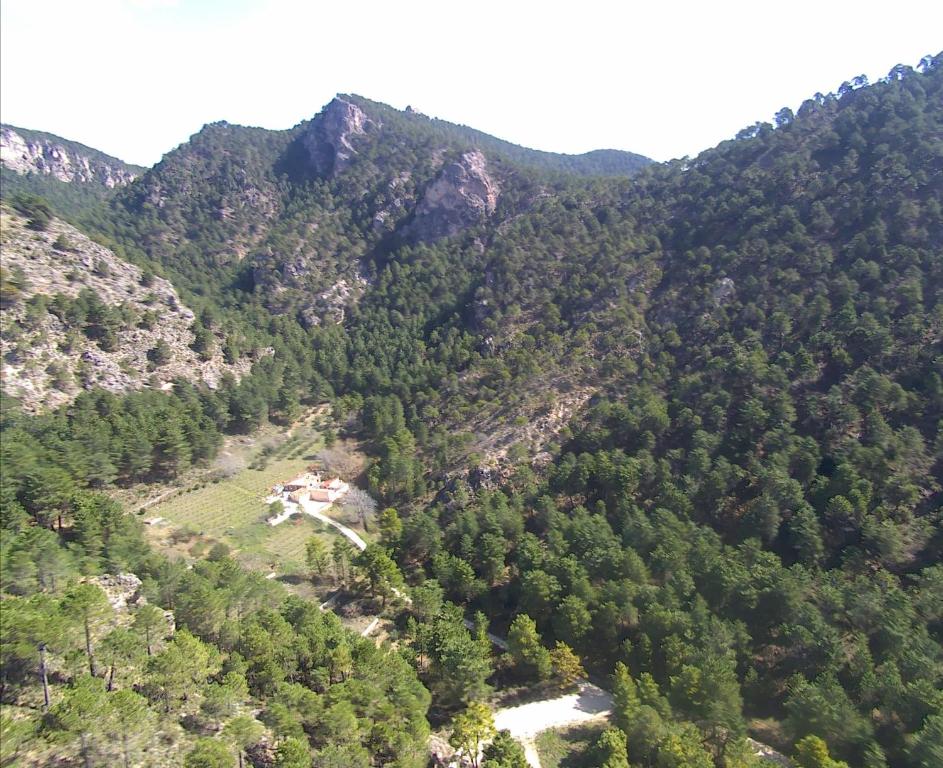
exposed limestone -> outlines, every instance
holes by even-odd
[[[120,616],[131,613],[149,602],[141,590],[142,580],[133,573],[122,573],[120,574],[104,574],[85,579],[86,583],[92,584],[101,588],[113,610]],[[166,625],[166,634],[173,635],[175,631],[175,617],[173,612],[169,610],[163,610],[164,618]]]
[[[105,162],[70,150],[62,144],[51,140],[27,138],[11,127],[3,126],[0,130],[0,161],[4,167],[20,175],[32,173],[51,176],[63,182],[97,183],[109,188],[126,185],[135,178],[135,174],[122,166]]]
[[[400,172],[387,184],[386,205],[378,209],[374,215],[372,224],[375,232],[380,233],[393,231],[397,222],[403,218],[415,201],[415,192],[411,186],[412,176],[409,172]]]
[[[734,281],[727,277],[723,277],[711,288],[711,298],[714,303],[719,306],[726,304],[732,299],[736,291],[736,287]]]
[[[428,744],[432,765],[438,768],[448,768],[456,764],[456,750],[450,745],[446,739],[439,735],[434,734],[429,737]]]
[[[324,321],[339,324],[344,322],[347,307],[355,302],[362,293],[368,282],[363,278],[359,276],[354,282],[342,278],[331,285],[325,290],[318,294],[314,305],[302,311],[302,319],[307,327],[319,325]]]
[[[426,189],[416,209],[414,218],[405,229],[406,236],[421,240],[432,240],[452,236],[469,227],[478,224],[495,212],[500,193],[499,185],[488,172],[486,158],[479,150],[464,152],[459,160],[445,165],[431,184]]]
[[[109,602],[113,609],[117,611],[125,611],[130,610],[137,605],[146,601],[140,593],[141,581],[135,574],[128,573],[114,575],[108,574],[88,578],[87,582],[98,586],[104,591]]]
[[[352,139],[380,126],[369,118],[360,107],[336,96],[312,122],[302,141],[319,176],[334,177],[343,171],[356,153]]]
[[[116,393],[151,386],[164,389],[176,377],[199,381],[215,388],[226,371],[238,377],[249,370],[252,360],[245,358],[229,366],[220,351],[220,338],[214,341],[215,350],[207,361],[192,350],[194,313],[182,304],[173,286],[163,278],[144,279],[141,269],[118,258],[112,251],[86,237],[74,228],[54,218],[44,232],[29,230],[23,217],[4,207],[1,217],[3,263],[3,319],[0,349],[3,357],[2,380],[4,391],[19,398],[26,410],[38,413],[72,401],[82,389],[100,387]],[[74,298],[86,287],[106,306],[119,307],[126,322],[117,332],[114,347],[106,352],[99,344],[31,299],[59,294]],[[161,340],[169,348],[169,359],[158,366],[147,357]]]
[[[756,757],[762,761],[786,768],[790,768],[793,764],[791,760],[768,745],[748,737],[746,740],[748,746]]]
[[[586,408],[596,389],[590,386],[576,386],[565,380],[543,382],[536,386],[532,395],[528,400],[512,409],[500,409],[486,421],[478,424],[477,440],[474,445],[475,450],[483,456],[482,466],[500,467],[507,465],[509,449],[516,444],[526,447],[526,455],[533,456],[540,454],[580,412]],[[508,418],[515,411],[524,418]]]

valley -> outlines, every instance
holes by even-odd
[[[325,466],[324,457],[333,457],[348,473],[362,462],[353,444],[325,451],[321,433],[330,419],[326,407],[317,407],[303,415],[286,430],[270,425],[248,437],[227,439],[212,466],[181,479],[180,486],[165,490],[163,485],[132,487],[116,494],[115,498],[145,523],[145,538],[155,550],[168,557],[192,564],[207,556],[215,547],[244,568],[284,584],[291,593],[320,603],[330,597],[333,605],[348,605],[344,626],[360,633],[373,619],[357,612],[357,595],[345,592],[332,564],[316,575],[307,561],[306,550],[313,538],[327,554],[346,537],[329,524],[298,513],[273,526],[271,503],[272,489],[313,466]],[[350,517],[342,509],[342,501],[327,511],[331,518]],[[360,523],[351,521],[359,537],[376,540]],[[357,545],[346,542],[352,558]]]
[[[414,768],[455,763],[476,768],[737,768],[929,768],[943,753],[943,137],[943,60],[936,55],[871,83],[855,78],[696,156],[660,164],[626,151],[563,155],[525,149],[464,127],[343,93],[291,129],[275,130],[211,122],[150,168],[135,168],[53,135],[3,127],[3,341],[0,702],[3,766],[184,765],[188,768]],[[98,583],[119,575],[138,584],[125,606],[109,604]],[[330,508],[303,496],[335,476],[350,486]]]

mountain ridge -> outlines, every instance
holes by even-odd
[[[80,393],[71,407],[36,417],[5,410],[3,485],[17,550],[15,586],[40,582],[48,550],[33,539],[60,515],[67,517],[63,541],[94,565],[112,557],[78,499],[91,488],[132,487],[136,477],[172,484],[189,466],[215,457],[224,434],[245,435],[270,422],[292,428],[306,408],[331,403],[324,437],[356,440],[370,457],[360,479],[381,507],[379,541],[344,586],[387,598],[383,607],[396,614],[397,655],[433,694],[432,718],[447,718],[498,689],[548,683],[563,658],[614,684],[613,729],[601,741],[622,766],[749,766],[744,737],[750,732],[808,764],[924,768],[939,754],[943,722],[943,370],[943,55],[869,85],[854,82],[755,125],[697,157],[647,166],[631,177],[588,177],[535,167],[475,144],[464,131],[347,98],[283,134],[214,123],[91,212],[85,223],[132,261],[168,275],[203,325],[256,362],[242,380],[211,389],[182,382],[168,392]],[[225,609],[228,575],[225,554],[188,549],[200,598],[180,601],[177,624],[231,660],[250,662],[244,684],[278,739],[296,733],[304,764],[335,749],[317,697],[343,672],[297,676],[294,655],[281,661],[261,626],[275,628],[293,650],[283,619],[299,618],[298,605],[232,622]],[[349,712],[341,724],[363,766],[389,763],[371,725],[360,730]],[[508,629],[510,653],[493,664],[488,645],[455,628],[479,610],[474,633]],[[35,642],[28,642],[11,691],[36,696]],[[166,568],[148,555],[126,556],[160,587]],[[418,768],[427,757],[418,750],[401,764]],[[414,603],[398,606],[394,596],[407,588]]]
[[[549,170],[555,170],[589,176],[614,176],[629,175],[656,161],[639,154],[625,150],[602,148],[574,154],[532,149],[492,135],[465,125],[434,117],[429,117],[410,108],[401,111],[389,106],[355,94],[339,94],[334,98],[349,100],[363,108],[377,110],[380,115],[394,113],[398,116],[417,122],[427,122],[432,128],[438,128],[461,137],[470,144],[484,151],[503,155],[518,162]]]
[[[32,173],[50,175],[63,182],[98,183],[110,189],[129,183],[144,171],[144,167],[125,162],[98,149],[47,132],[19,127],[4,123],[0,125],[0,162],[8,169],[21,175]]]
[[[8,199],[19,193],[44,197],[52,204],[58,214],[74,222],[87,210],[100,205],[118,190],[130,183],[144,171],[143,167],[126,163],[101,151],[51,133],[21,128],[3,123],[0,127],[0,174],[4,198]]]

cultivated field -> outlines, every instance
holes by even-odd
[[[214,543],[221,542],[229,547],[233,556],[247,567],[284,576],[299,575],[305,572],[305,543],[313,536],[323,537],[329,551],[338,533],[332,529],[306,516],[288,520],[273,528],[264,521],[271,514],[264,500],[275,484],[286,481],[312,464],[323,445],[319,431],[307,420],[288,432],[278,433],[271,429],[251,438],[232,439],[228,442],[212,470],[179,491],[138,513],[146,520],[163,519],[158,524],[147,527],[155,546],[168,553],[190,558],[204,556]]]

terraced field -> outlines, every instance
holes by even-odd
[[[280,459],[272,461],[263,469],[243,469],[233,476],[166,500],[148,510],[148,517],[160,516],[180,526],[185,526],[200,534],[217,538],[234,535],[235,531],[253,523],[263,523],[268,514],[267,507],[263,501],[274,484],[282,482],[303,470],[310,462],[300,457],[293,459]]]
[[[256,441],[239,455],[239,461],[247,466],[226,478],[211,480],[166,499],[148,508],[144,515],[146,519],[162,518],[163,522],[150,528],[153,541],[163,549],[178,555],[200,557],[215,541],[228,545],[234,556],[250,568],[288,575],[303,573],[305,543],[313,536],[322,536],[329,549],[337,533],[307,516],[300,519],[291,519],[273,528],[264,522],[270,513],[264,501],[273,485],[285,481],[309,466],[322,444],[319,432],[306,428],[289,437],[280,436],[280,441]]]

